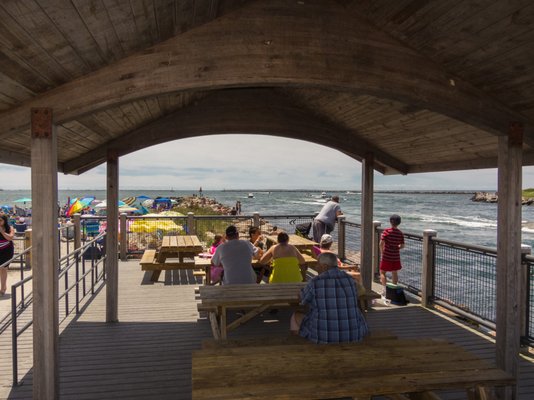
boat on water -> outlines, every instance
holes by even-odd
[[[321,198],[327,198],[328,197],[327,193],[323,191],[321,194]]]
[[[254,194],[252,193],[248,193],[248,196],[246,197],[250,198],[254,198]]]

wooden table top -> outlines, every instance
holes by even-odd
[[[307,239],[295,234],[290,234],[289,237],[289,243],[293,245],[299,249],[310,249],[314,246],[318,246],[319,244],[311,240]],[[266,239],[268,243],[275,244],[277,243],[277,236],[266,236]]]
[[[202,304],[208,306],[246,306],[259,303],[266,304],[276,304],[280,303],[299,304],[299,299],[300,291],[306,284],[304,281],[297,283],[254,284],[230,285],[202,286],[199,289],[200,299]]]
[[[205,349],[193,352],[192,383],[194,400],[207,399],[235,399],[243,397],[258,399],[308,399],[368,396],[418,392],[443,389],[467,389],[478,385],[490,387],[515,384],[514,378],[457,345],[438,339],[386,339],[359,343],[322,345],[304,344],[271,345]]]
[[[203,251],[203,247],[201,243],[196,235],[179,235],[175,236],[164,236],[162,241],[161,252],[167,252],[172,253],[176,252],[199,253]]]

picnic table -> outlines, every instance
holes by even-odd
[[[234,345],[208,348],[192,352],[192,399],[197,400],[209,399],[218,400],[246,398],[273,400],[350,398],[367,399],[380,395],[398,399],[419,398],[438,398],[432,390],[468,390],[466,398],[475,399],[489,398],[489,388],[515,385],[515,378],[459,346],[444,340],[434,339],[406,339],[386,338],[357,343],[318,345],[310,343],[262,344],[251,346]],[[414,394],[410,398],[404,394]]]
[[[199,311],[207,311],[213,334],[215,339],[227,339],[227,332],[236,328],[264,311],[270,307],[274,307],[278,308],[292,306],[298,306],[300,302],[299,296],[301,290],[306,284],[304,281],[297,283],[255,284],[226,285],[216,286],[201,286],[199,289],[200,302],[197,306]],[[249,310],[240,317],[227,325],[227,309]]]
[[[318,243],[298,235],[294,234],[289,234],[289,244],[293,245],[301,252],[307,252],[311,254],[312,248],[319,245]],[[266,236],[267,248],[270,248],[272,245],[277,244],[277,236]]]
[[[162,270],[190,269],[205,268],[205,266],[196,266],[194,257],[203,251],[203,246],[196,235],[181,235],[177,236],[163,236],[162,245],[158,251],[154,250],[146,250],[144,253],[140,263],[143,271],[152,270],[151,281],[157,281]]]

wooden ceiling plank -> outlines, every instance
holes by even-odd
[[[187,31],[191,29],[194,25],[193,23],[195,10],[194,9],[194,4],[193,0],[177,2],[175,4],[175,17],[176,33],[182,33]]]
[[[98,112],[93,114],[81,117],[77,119],[77,123],[78,122],[87,127],[91,127],[89,128],[96,133],[105,141],[112,140],[114,137],[113,133],[109,130],[107,126],[102,122],[100,117],[102,114],[102,112]]]
[[[131,54],[135,51],[141,49],[150,45],[150,39],[137,33],[136,20],[130,2],[125,2],[121,0],[107,0],[105,3],[107,13],[124,54],[127,55]]]
[[[33,97],[34,93],[30,90],[20,84],[16,81],[12,79],[8,76],[1,72],[0,73],[0,86],[1,94],[7,98],[11,99],[12,104],[17,104],[27,100]]]
[[[76,121],[72,121],[61,125],[68,135],[73,137],[73,140],[84,140],[89,142],[89,148],[93,148],[99,146],[104,142],[100,136],[91,130]]]
[[[159,35],[159,41],[163,41],[168,39],[172,37],[177,33],[175,22],[175,3],[177,6],[184,1],[178,2],[171,0],[158,0],[154,1],[155,15],[156,15],[158,31]],[[191,0],[184,0],[188,2]]]
[[[100,49],[99,52],[101,56],[107,64],[120,59],[124,57],[124,52],[112,24],[108,14],[107,9],[101,0],[90,1],[82,0],[71,0],[83,22],[84,27],[88,30]]]
[[[135,119],[131,118],[126,111],[127,108],[129,108],[127,104],[109,109],[105,112],[110,116],[110,118],[114,120],[119,129],[118,131],[114,133],[114,136],[123,132],[132,130],[136,126]]]
[[[130,0],[130,3],[132,10],[137,31],[142,39],[139,43],[147,46],[140,46],[144,47],[153,45],[159,41],[159,36],[153,0]]]
[[[1,2],[4,8],[21,26],[32,39],[56,62],[59,73],[64,71],[65,76],[61,82],[81,76],[91,71],[90,67],[80,55],[72,48],[71,44],[39,5],[33,0],[21,0],[13,1],[12,0]]]
[[[72,172],[83,170],[89,166],[93,167],[104,161],[108,147],[118,148],[119,155],[131,153],[147,146],[187,137],[202,135],[232,133],[246,133],[275,135],[310,141],[338,149],[358,159],[368,152],[376,153],[375,157],[380,163],[404,172],[406,166],[394,158],[352,135],[318,118],[306,110],[269,90],[244,90],[237,91],[217,92],[176,112],[115,139],[87,154],[73,160],[65,162],[65,171]]]
[[[56,28],[75,51],[84,61],[89,67],[91,71],[99,68],[105,65],[105,59],[101,54],[100,49],[95,40],[86,27],[76,8],[71,2],[67,2],[63,0],[38,0],[39,5],[54,24]],[[82,75],[77,72],[76,76]]]
[[[44,92],[52,86],[52,82],[37,73],[34,69],[29,66],[22,60],[5,48],[0,51],[0,70],[5,76],[21,85],[27,91],[34,93]]]
[[[2,6],[3,2],[0,2],[0,34],[0,48],[5,57],[9,59],[22,69],[32,73],[31,79],[43,80],[48,83],[48,87],[52,86],[56,86],[67,81],[67,72],[43,49],[27,34],[21,26],[17,24]],[[14,79],[14,76],[3,69],[2,71]]]
[[[213,19],[217,16],[218,2],[217,0],[194,0],[194,23],[193,21],[194,26],[198,26],[203,24]]]
[[[472,66],[478,63],[487,61],[513,45],[515,41],[532,30],[532,25],[517,22],[521,20],[521,14],[532,15],[534,7],[530,0],[526,0],[524,5],[517,3],[514,11],[510,14],[510,3],[497,1],[478,15],[475,21],[469,19],[454,31],[449,33],[449,40],[450,46],[443,44],[437,53],[438,59],[442,60],[446,66],[456,70],[463,67]],[[502,33],[509,31],[510,27],[514,27],[512,38]],[[501,49],[495,53],[494,49]],[[485,57],[483,61],[480,56]]]
[[[156,96],[152,98],[146,98],[143,100],[145,103],[151,115],[153,120],[159,119],[162,115],[163,117],[163,112],[159,106],[159,104]]]

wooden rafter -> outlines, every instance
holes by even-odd
[[[121,156],[146,147],[173,140],[203,135],[240,133],[272,135],[310,141],[337,149],[359,161],[368,152],[374,153],[378,163],[377,170],[383,173],[391,169],[398,173],[406,173],[408,167],[404,163],[358,138],[356,132],[348,131],[320,118],[309,111],[298,106],[284,96],[269,89],[235,89],[237,90],[218,91],[203,99],[168,116],[130,132],[82,156],[64,163],[64,173],[77,173],[82,172],[104,162],[108,148],[117,148]]]
[[[231,13],[88,75],[56,88],[0,115],[0,137],[28,127],[28,110],[32,107],[53,105],[58,124],[92,112],[150,96],[186,90],[204,90],[236,87],[289,86],[341,88],[393,99],[441,113],[498,135],[505,133],[510,121],[524,121],[527,134],[525,142],[532,143],[528,121],[521,115],[493,100],[485,93],[449,74],[437,65],[370,24],[363,18],[355,20],[354,15],[347,16],[341,5],[323,0],[309,0],[304,2],[274,0],[253,2]],[[291,34],[287,34],[287,24],[292,26]]]

